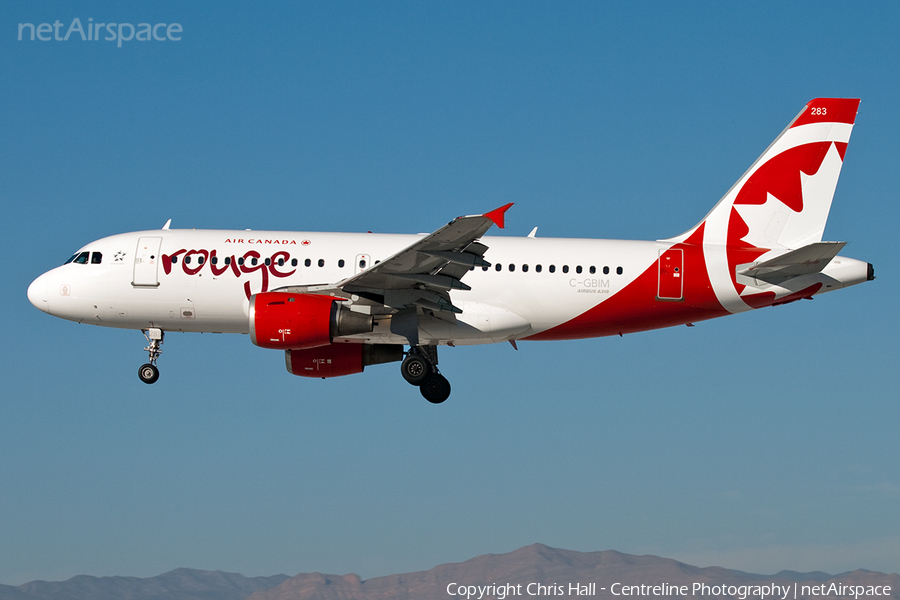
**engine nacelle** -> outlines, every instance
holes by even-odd
[[[365,366],[403,360],[403,345],[375,345],[352,343],[340,343],[315,348],[285,351],[285,361],[287,370],[292,374],[306,377],[327,378],[363,372]]]
[[[278,292],[263,292],[252,296],[250,300],[249,319],[251,340],[255,345],[266,348],[287,350],[316,348],[329,345],[335,337],[371,332],[373,328],[373,317],[354,312],[343,306],[340,299],[332,296]]]

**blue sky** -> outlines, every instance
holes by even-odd
[[[191,3],[7,2],[0,6],[0,176],[7,277],[0,298],[7,319],[0,354],[4,384],[0,418],[0,583],[63,579],[76,574],[149,576],[177,567],[230,570],[249,575],[319,571],[368,577],[420,569],[535,543],[586,551],[610,549],[768,573],[783,569],[900,571],[896,296],[898,122],[900,9],[895,3],[469,3]],[[402,232],[430,232],[457,215],[478,213],[515,201],[502,235],[580,237],[658,239],[693,227],[809,99],[823,95],[863,99],[825,237],[850,242],[843,254],[875,264],[877,281],[809,301],[681,328],[610,339],[443,349],[440,363],[454,388],[446,404],[430,407],[390,364],[360,375],[324,381],[294,378],[284,370],[282,353],[255,348],[245,336],[174,334],[166,338],[159,383],[146,387],[135,375],[145,356],[141,333],[96,328],[53,319],[27,303],[26,285],[91,240],[125,231],[172,227]],[[84,22],[180,23],[180,42],[17,41],[18,23],[69,22],[77,16]]]

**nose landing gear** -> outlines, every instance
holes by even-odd
[[[437,346],[413,346],[401,364],[401,374],[407,382],[420,388],[420,392],[425,399],[434,404],[442,403],[448,398],[451,392],[450,382],[437,370]]]
[[[144,364],[139,368],[138,373],[139,378],[146,384],[154,384],[159,378],[159,371],[156,366],[156,362],[161,352],[160,346],[163,343],[164,333],[160,328],[150,328],[142,331],[149,345],[143,349],[149,353],[149,363]]]

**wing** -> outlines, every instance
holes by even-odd
[[[415,306],[437,311],[460,313],[460,309],[451,304],[448,291],[456,289],[465,290],[472,289],[461,281],[466,272],[476,267],[491,266],[482,258],[488,247],[478,241],[493,224],[503,229],[505,213],[513,204],[508,204],[484,214],[458,217],[443,227],[360,273],[336,283],[334,287],[339,288],[346,293],[355,294],[382,302],[387,306],[398,309]]]

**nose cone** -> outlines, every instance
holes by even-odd
[[[30,302],[39,309],[49,314],[49,304],[47,279],[44,274],[33,281],[28,288],[27,295]]]

